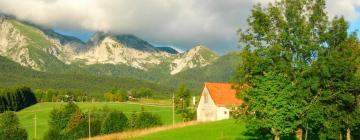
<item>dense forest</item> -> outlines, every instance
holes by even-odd
[[[0,89],[0,113],[4,112],[5,111],[17,111],[32,105],[37,103],[36,97],[31,89],[26,87],[22,87],[18,88],[10,88]]]
[[[137,89],[142,88],[148,88],[154,91],[154,96],[161,98],[162,97],[168,97],[173,89],[171,86],[164,85],[164,86],[156,84],[143,80],[139,80],[131,78],[123,77],[112,76],[96,75],[85,73],[73,73],[67,74],[47,73],[43,72],[35,71],[31,69],[23,67],[18,64],[7,59],[3,57],[0,57],[0,87],[4,87],[25,86],[33,88],[31,89],[52,90],[56,90],[60,92],[74,92],[84,94],[91,96],[103,97],[102,94],[114,88],[115,87],[119,87],[125,90]]]

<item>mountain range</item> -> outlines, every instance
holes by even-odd
[[[167,86],[174,87],[182,82],[190,87],[195,88],[201,87],[204,81],[225,82],[229,80],[236,66],[239,61],[236,53],[231,53],[221,56],[210,49],[203,45],[196,45],[191,49],[181,53],[170,47],[166,46],[157,47],[146,41],[132,34],[117,34],[109,32],[95,32],[88,42],[84,42],[75,37],[60,34],[51,29],[15,19],[17,18],[2,15],[0,18],[0,56],[17,63],[22,66],[40,72],[60,74],[72,74],[76,73],[99,76],[104,75],[104,76],[127,77],[144,80],[162,85],[167,84]]]

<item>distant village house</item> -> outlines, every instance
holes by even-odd
[[[230,116],[230,112],[231,110],[236,108],[242,104],[244,100],[236,98],[236,94],[237,92],[234,88],[233,90],[233,85],[228,83],[205,83],[205,85],[201,95],[197,110],[197,120],[200,121],[215,121],[219,120],[228,119]]]

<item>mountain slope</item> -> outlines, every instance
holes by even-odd
[[[99,77],[104,76],[108,78],[112,76],[119,77],[128,77],[145,80],[172,87],[176,87],[178,83],[183,83],[193,88],[200,88],[204,81],[223,82],[229,80],[235,67],[237,57],[230,55],[220,56],[205,46],[201,45],[196,46],[189,50],[179,54],[174,48],[164,47],[155,47],[148,42],[131,34],[116,34],[100,32],[95,33],[89,42],[85,43],[76,38],[59,34],[50,29],[17,20],[14,18],[0,16],[0,55],[23,66],[30,68],[37,71],[27,72],[31,69],[26,70],[25,73],[37,73],[34,75],[41,75],[33,83],[27,82],[27,84],[36,86],[36,82],[42,86],[47,85],[51,87],[56,87],[55,81],[48,83],[40,83],[47,80],[53,76],[57,78],[58,82],[64,81],[68,82],[68,78],[79,76],[79,78],[84,80],[86,76],[90,77],[89,81],[81,81],[91,83]],[[59,83],[57,84],[69,86],[71,88],[77,88],[65,83]],[[122,83],[124,83],[113,78],[112,82],[116,81]],[[60,77],[61,74],[65,76],[65,80]],[[26,78],[20,78],[23,81],[27,81]],[[80,85],[83,83],[77,83],[74,85]],[[8,74],[8,75],[17,77],[14,75]],[[46,72],[45,76],[42,72]],[[22,75],[26,77],[30,75]]]
[[[13,19],[8,19],[4,18],[0,20],[0,55],[8,58],[24,66],[40,71],[61,72],[65,72],[74,70],[77,68],[72,68],[68,66],[54,55],[50,53],[50,50],[54,50],[52,48],[61,46],[57,40],[49,38],[39,29]],[[58,56],[65,56],[66,54],[58,52]],[[68,46],[69,50],[71,48]]]
[[[154,96],[168,96],[172,88],[151,83],[146,81],[133,79],[134,78],[126,78],[110,76],[103,76],[105,75],[98,76],[81,73],[67,74],[58,74],[35,71],[29,68],[24,67],[4,57],[0,57],[0,87],[27,86],[36,89],[48,89],[50,88],[60,90],[73,90],[87,93],[88,94],[102,97],[102,93],[108,92],[111,89],[115,87],[120,87],[127,90],[134,88],[147,87],[154,90],[157,94]]]
[[[228,82],[231,80],[232,76],[234,73],[237,65],[241,62],[239,57],[237,53],[229,53],[225,55],[216,60],[212,63],[206,66],[200,68],[194,69],[190,69],[179,73],[171,77],[164,79],[163,79],[158,83],[163,84],[176,85],[181,84],[185,84],[192,88],[197,90],[202,88],[204,82]]]
[[[173,48],[171,47],[164,46],[162,47],[156,47],[161,51],[166,52],[172,54],[178,54],[179,52]]]
[[[213,61],[219,58],[219,57],[217,54],[206,47],[202,45],[200,45],[191,49],[184,53],[178,55],[175,60],[172,61],[171,68],[171,74],[173,75],[185,70],[191,69],[196,67],[200,68],[210,64]]]

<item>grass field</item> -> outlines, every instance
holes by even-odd
[[[35,137],[34,117],[36,112],[37,118],[37,139],[41,138],[48,128],[49,115],[52,109],[55,107],[66,104],[67,103],[39,103],[37,104],[17,112],[17,116],[18,116],[21,124],[27,131],[29,135],[29,139],[31,140]],[[125,103],[98,102],[92,103],[84,102],[86,103],[82,103],[78,102],[80,103],[76,103],[81,109],[84,112],[90,109],[95,108],[102,108],[106,106],[111,109],[122,111],[126,114],[130,114],[134,111],[141,111],[142,107],[146,111],[152,112],[158,114],[161,118],[164,124],[168,124],[172,123],[172,107],[166,106],[159,106],[145,105]],[[180,117],[176,116],[177,123],[180,119]]]
[[[246,137],[241,134],[241,133],[245,131],[245,127],[244,123],[239,123],[234,120],[230,119],[230,120],[219,121],[215,122],[204,123],[196,125],[193,125],[185,127],[172,129],[151,134],[143,136],[132,138],[127,140],[237,140],[246,139]]]

